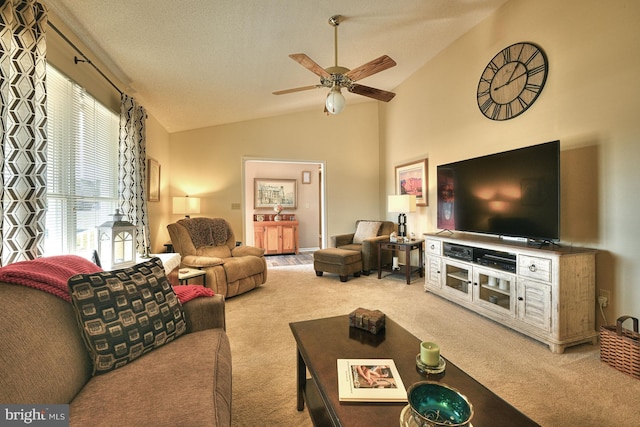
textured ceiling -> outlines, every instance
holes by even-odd
[[[121,88],[134,97],[170,132],[180,131],[313,109],[322,114],[327,89],[317,89],[276,96],[273,91],[317,84],[320,79],[287,56],[292,53],[305,53],[323,67],[334,66],[334,32],[327,19],[338,13],[345,18],[339,27],[338,64],[352,69],[384,54],[393,58],[399,65],[358,82],[365,85],[391,91],[439,52],[502,5],[507,0],[326,0],[322,1],[300,0],[43,0],[49,9],[71,28],[76,34],[125,86]],[[346,93],[347,105],[372,100],[358,95]]]

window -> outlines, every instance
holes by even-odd
[[[110,219],[118,204],[118,147],[119,117],[91,96],[81,87],[51,66],[47,65],[48,144],[47,149],[47,204],[45,250],[46,256],[74,253],[97,249],[96,227]]]

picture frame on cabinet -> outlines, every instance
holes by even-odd
[[[280,179],[254,178],[254,209],[268,208],[271,209],[278,204],[282,205],[282,209],[295,209],[297,206],[297,179]]]
[[[147,200],[151,202],[156,202],[160,201],[160,171],[161,167],[158,161],[154,159],[150,158],[148,159],[147,182]]]
[[[396,166],[395,169],[396,195],[416,195],[416,206],[428,206],[428,197],[427,192],[428,186],[427,175],[428,159],[421,160]]]
[[[310,184],[311,182],[311,171],[302,171],[302,184]]]

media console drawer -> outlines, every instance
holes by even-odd
[[[440,241],[432,240],[428,239],[427,241],[426,239],[426,251],[427,253],[432,255],[441,256],[442,254],[441,243]]]
[[[529,278],[542,281],[549,282],[551,281],[552,267],[552,259],[523,255],[518,255],[518,275]]]

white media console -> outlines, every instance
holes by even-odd
[[[524,242],[505,241],[497,237],[472,235],[462,233],[444,234],[425,234],[426,258],[425,291],[438,295],[548,345],[553,353],[562,353],[566,347],[586,342],[596,343],[598,334],[595,328],[596,299],[595,270],[595,256],[597,251],[592,249],[554,246],[544,247],[533,246]]]

